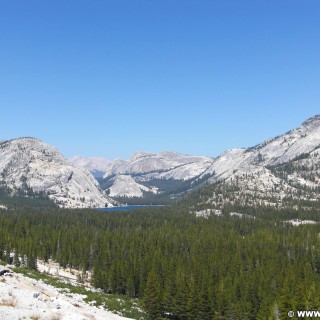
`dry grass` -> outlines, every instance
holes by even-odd
[[[49,319],[52,320],[61,320],[61,315],[59,314],[54,314],[52,315],[51,315]]]
[[[13,307],[17,306],[16,305],[16,299],[12,296],[7,299],[3,299],[3,297],[0,301],[0,306]]]
[[[83,315],[91,320],[96,320],[96,318],[92,315],[87,314],[83,314]]]

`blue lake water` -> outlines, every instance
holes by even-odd
[[[97,210],[106,211],[130,211],[138,209],[149,208],[159,208],[164,207],[161,205],[129,205],[125,206],[119,206],[108,208],[97,208]]]

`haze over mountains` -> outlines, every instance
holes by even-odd
[[[142,201],[155,203],[175,199],[181,195],[208,184],[214,184],[216,189],[204,200],[208,204],[216,206],[237,202],[251,204],[258,199],[262,204],[275,206],[281,204],[284,199],[317,200],[320,196],[319,190],[320,172],[320,115],[307,120],[299,127],[277,137],[265,141],[251,148],[227,150],[217,158],[202,156],[193,156],[170,152],[151,153],[141,152],[136,153],[128,160],[118,159],[112,162],[102,158],[89,158],[75,157],[68,161],[54,148],[35,138],[23,138],[4,141],[0,141],[0,180],[2,187],[12,194],[22,190],[25,194],[43,192],[58,205],[66,207],[100,207],[112,205],[112,198],[124,203],[139,199]],[[89,172],[96,176],[97,181]]]
[[[86,168],[87,169],[91,172],[93,176],[98,177],[102,177],[108,169],[112,164],[112,161],[102,157],[86,157],[76,156],[68,160],[75,165]]]

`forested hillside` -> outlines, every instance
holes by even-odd
[[[147,209],[134,212],[106,213],[86,210],[38,209],[18,209],[10,212],[2,209],[0,216],[0,259],[5,260],[10,258],[4,252],[15,252],[14,263],[21,266],[18,256],[28,268],[36,269],[36,258],[48,259],[52,258],[62,265],[93,271],[93,285],[109,293],[117,293],[141,299],[151,319],[165,318],[182,319],[280,319],[287,319],[288,310],[320,309],[320,225],[293,227],[281,221],[293,218],[310,218],[320,221],[318,211],[310,211],[283,210],[275,212],[271,209],[251,210],[250,214],[256,214],[256,219],[242,219],[226,215],[222,217],[196,218],[181,206],[153,210]]]

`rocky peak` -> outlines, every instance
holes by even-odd
[[[0,145],[0,182],[14,192],[20,190],[30,189],[34,192],[44,192],[56,203],[62,207],[103,207],[107,204],[110,204],[107,198],[102,195],[97,182],[89,172],[68,162],[58,150],[38,139],[28,137],[4,141]]]

